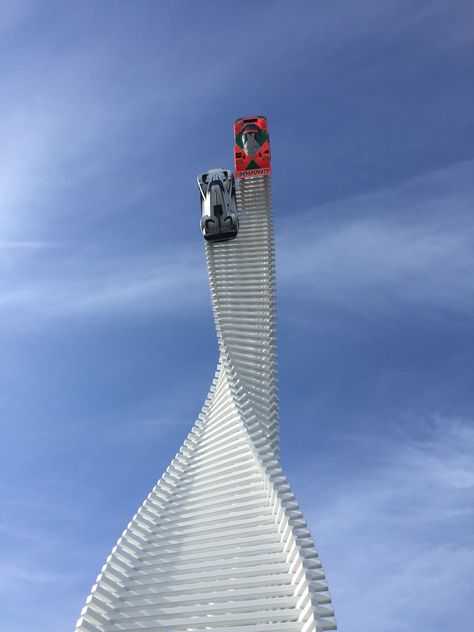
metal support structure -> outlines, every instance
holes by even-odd
[[[237,193],[240,227],[236,240],[205,244],[212,302],[220,353],[219,363],[207,398],[197,421],[174,459],[123,533],[101,571],[77,623],[76,632],[166,631],[263,632],[317,632],[336,629],[324,574],[308,528],[284,474],[279,460],[279,423],[276,378],[275,275],[270,176],[242,180]]]

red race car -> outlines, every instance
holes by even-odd
[[[267,117],[261,116],[236,119],[234,126],[234,132],[235,142],[234,147],[235,169],[235,177],[240,179],[245,178],[265,176],[271,174],[270,151]]]

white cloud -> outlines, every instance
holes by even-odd
[[[0,567],[0,576],[1,580],[0,584],[4,590],[10,589],[12,585],[16,584],[18,590],[19,584],[51,583],[55,584],[59,583],[76,581],[78,575],[69,571],[61,573],[41,570],[25,563],[26,564],[2,564]]]
[[[36,240],[11,240],[9,241],[0,241],[0,251],[35,251],[52,248],[60,248],[65,245],[53,242],[48,242]]]
[[[124,310],[170,313],[193,306],[204,305],[207,301],[205,264],[202,259],[184,256],[176,251],[167,256],[163,255],[102,257],[98,256],[87,259],[87,253],[77,253],[70,257],[67,253],[60,252],[55,262],[49,262],[43,275],[40,269],[35,272],[33,261],[23,283],[18,284],[18,277],[4,282],[0,298],[0,310],[3,314],[4,325],[9,321],[18,323],[21,318],[39,317],[50,318],[113,312],[120,313]]]
[[[450,627],[465,632],[471,628],[456,614],[463,611],[469,594],[474,556],[472,537],[474,522],[474,464],[472,458],[474,450],[474,429],[471,423],[460,420],[438,419],[434,424],[412,423],[413,435],[402,432],[391,442],[344,437],[340,440],[350,441],[350,449],[360,454],[363,462],[372,461],[376,463],[369,471],[347,477],[342,469],[329,490],[323,491],[319,509],[311,523],[322,548],[322,556],[328,573],[340,628],[350,632],[414,632],[434,626],[445,617],[448,603]]]
[[[91,212],[87,204],[70,198],[71,192],[82,197],[91,190],[97,192],[103,179],[116,169],[118,164],[134,161],[137,154],[136,137],[140,138],[140,151],[149,150],[149,145],[159,139],[164,143],[177,131],[169,122],[169,116],[182,98],[181,87],[168,79],[174,75],[165,58],[153,59],[153,73],[156,83],[140,82],[138,77],[123,79],[127,67],[119,41],[112,38],[109,50],[104,54],[102,33],[98,30],[91,33],[78,8],[70,9],[77,12],[77,34],[79,46],[64,46],[59,57],[54,45],[22,50],[23,54],[13,57],[1,84],[2,98],[0,105],[0,136],[3,140],[0,158],[0,240],[31,240],[48,233],[54,223],[74,214],[81,205],[81,222],[85,222]],[[106,214],[122,200],[121,181],[116,181],[116,189],[109,190],[107,202],[101,206],[99,200],[93,210],[94,220],[101,214]],[[190,87],[195,97],[202,89],[201,82],[190,72]],[[155,170],[160,160],[167,161],[163,151],[153,156]],[[133,170],[135,188],[131,195],[135,195],[138,187],[145,187]],[[146,134],[153,125],[153,142]],[[84,186],[89,179],[93,181],[93,185]],[[17,12],[12,11],[12,21]]]
[[[290,297],[294,306],[304,301],[327,307],[334,314],[348,310],[371,317],[385,316],[415,305],[433,317],[440,309],[469,314],[474,306],[474,222],[470,210],[471,196],[470,173],[474,164],[466,163],[407,182],[394,189],[333,203],[305,213],[292,212],[293,222],[277,229],[277,275],[281,298]],[[185,245],[173,249],[159,241],[156,253],[133,255],[113,255],[98,243],[86,249],[78,244],[25,239],[0,241],[0,259],[12,273],[3,276],[0,286],[0,306],[4,324],[39,316],[49,318],[75,315],[135,311],[171,312],[208,303],[204,260],[199,249],[190,254]]]
[[[278,275],[284,293],[288,292],[296,300],[315,300],[319,303],[367,314],[387,313],[410,306],[423,306],[428,310],[443,308],[459,312],[471,313],[474,306],[474,221],[471,210],[474,199],[472,184],[474,162],[460,165],[410,181],[397,188],[328,204],[306,213],[284,227],[278,250]]]

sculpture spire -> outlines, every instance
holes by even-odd
[[[237,193],[238,224],[234,221],[234,231],[222,231],[223,238],[206,240],[206,255],[212,303],[220,354],[216,372],[200,415],[182,447],[125,530],[100,573],[78,621],[76,632],[168,631],[273,632],[306,632],[336,629],[325,577],[310,533],[280,465],[278,404],[276,379],[275,292],[275,265],[268,151],[268,175],[250,175],[258,168],[259,137],[255,129],[251,141],[235,145],[243,156],[246,146],[256,153],[246,164],[238,163],[241,178]],[[221,205],[220,223],[231,213],[232,200],[216,195],[215,204]],[[250,124],[259,127],[261,117],[255,117]]]

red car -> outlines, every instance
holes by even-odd
[[[234,146],[235,168],[235,177],[240,179],[245,178],[265,176],[271,174],[270,151],[267,117],[261,116],[256,116],[237,119],[234,124],[234,132],[235,142]]]

